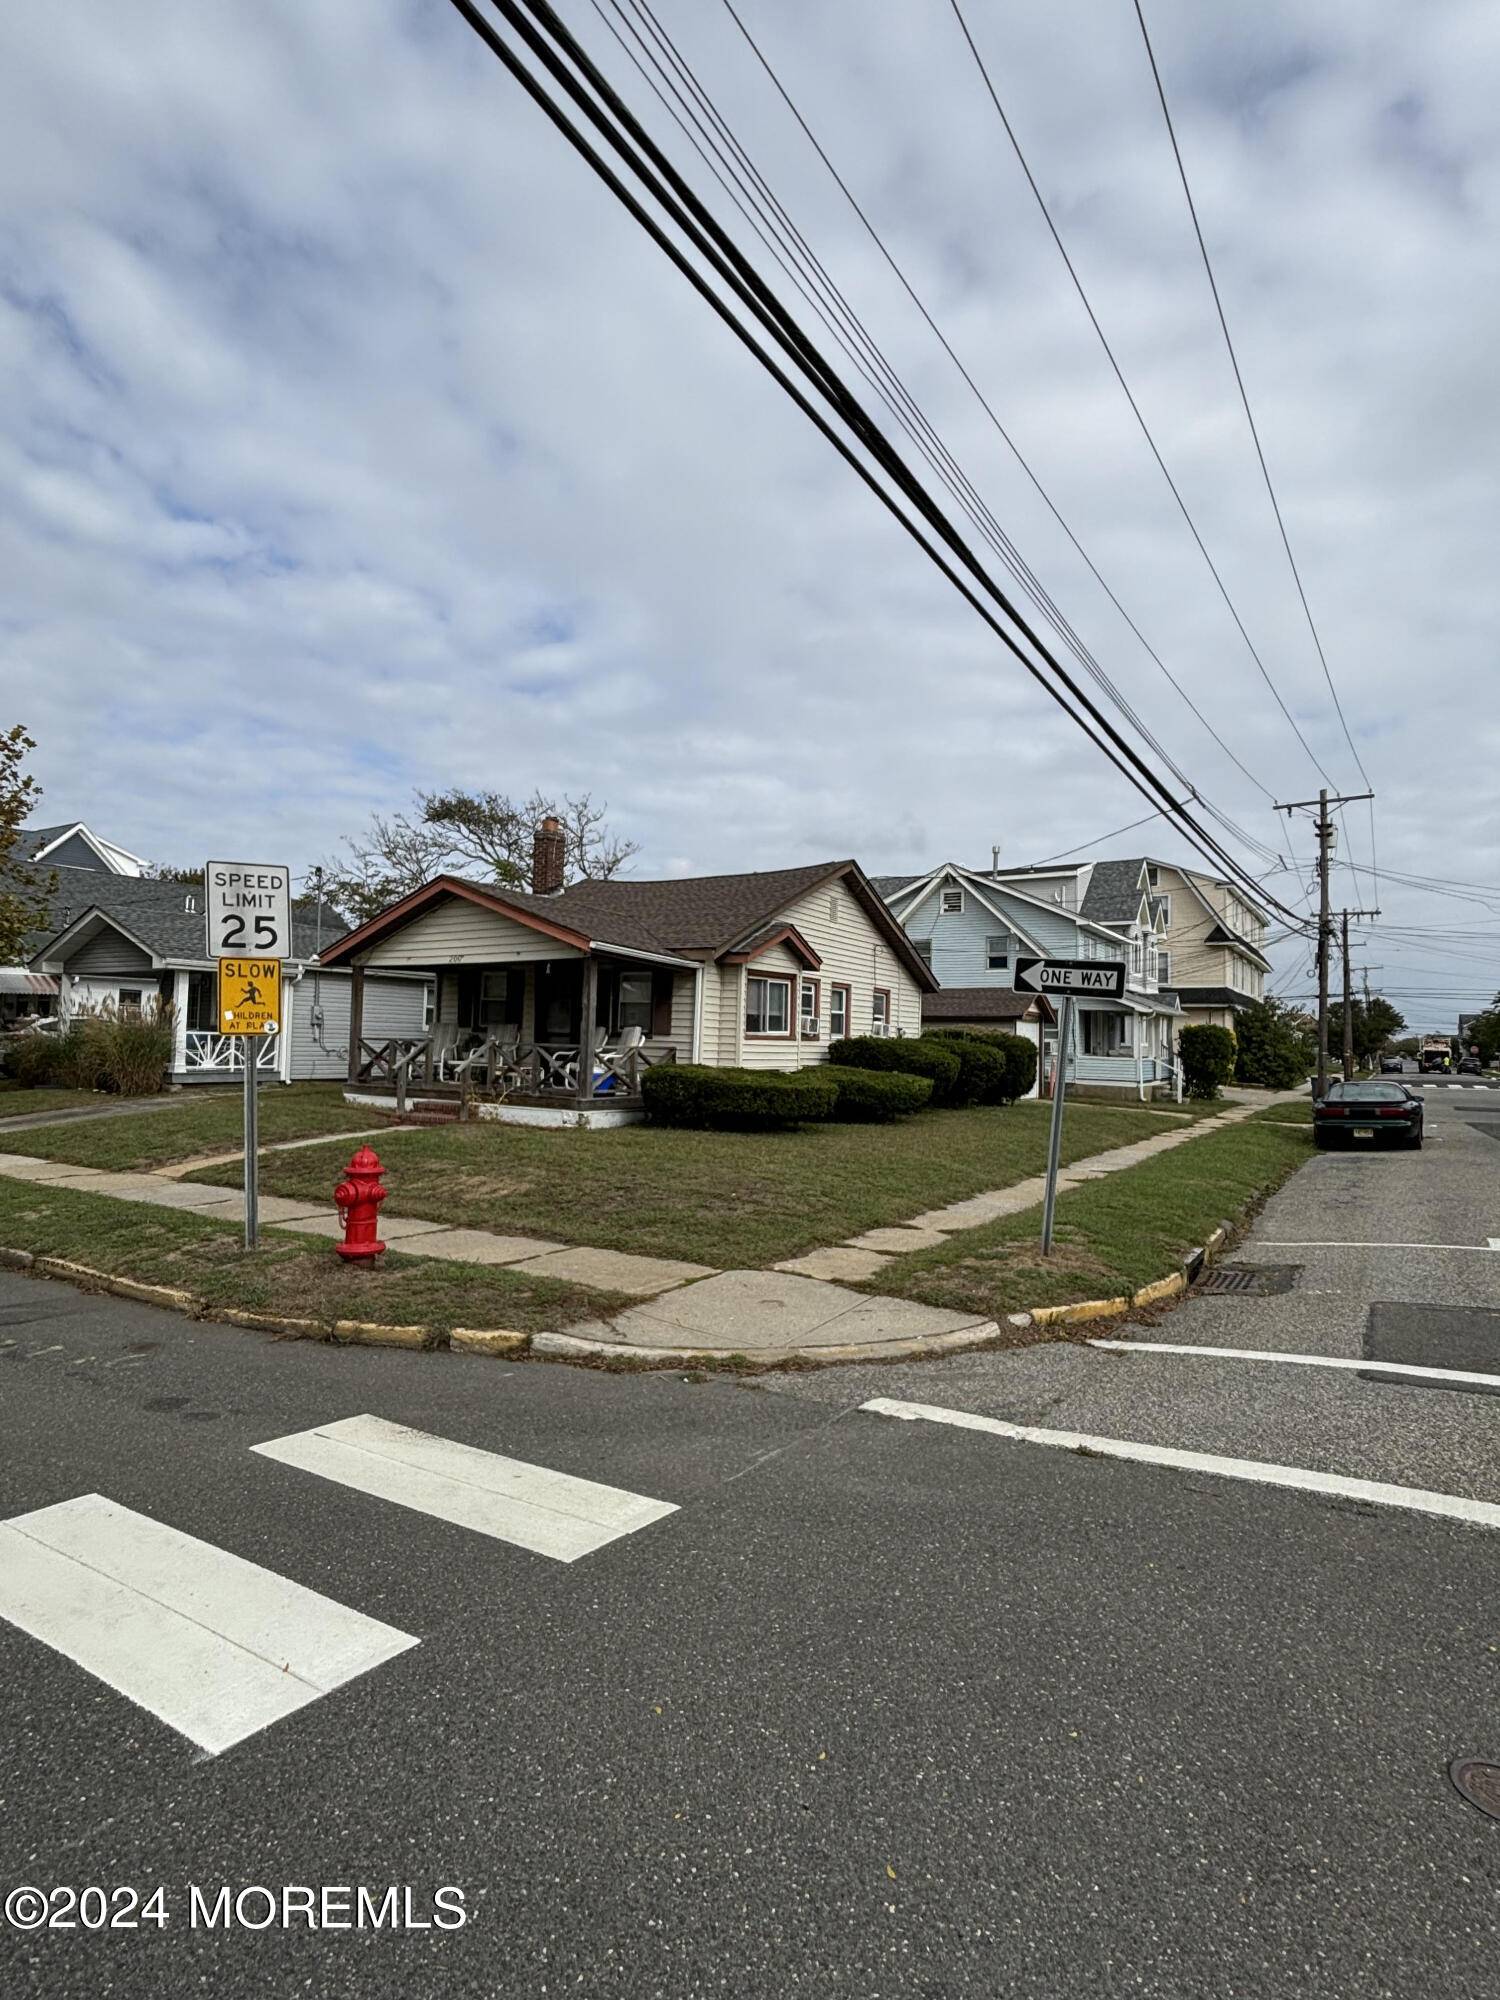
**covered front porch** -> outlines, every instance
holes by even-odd
[[[1119,1001],[1080,998],[1074,1002],[1067,1072],[1069,1084],[1097,1085],[1133,1092],[1141,1099],[1167,1090],[1179,1101],[1183,1092],[1180,1070],[1175,1057],[1173,1024],[1181,1013],[1172,994],[1141,995],[1128,993]],[[1057,1057],[1055,1025],[1047,1030],[1044,1064],[1047,1094],[1051,1092]]]
[[[637,1121],[643,1114],[642,1076],[649,1066],[693,1057],[701,969],[690,961],[596,948],[538,945],[536,957],[511,956],[491,962],[426,964],[434,982],[434,1019],[424,1034],[395,1035],[365,1030],[365,970],[385,962],[378,949],[353,965],[347,1099],[395,1109],[546,1125],[610,1126]]]

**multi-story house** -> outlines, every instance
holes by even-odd
[[[59,891],[71,891],[98,875],[139,878],[145,874],[146,861],[98,835],[81,821],[45,827],[19,828],[15,853],[17,861],[32,869],[44,882],[54,875]],[[25,964],[0,965],[0,1027],[50,1016],[59,1010],[59,982],[55,976],[37,972]]]
[[[885,877],[876,884],[939,982],[940,993],[924,1005],[924,1019],[1013,1026],[996,1018],[995,989],[1013,989],[1017,954],[1123,961],[1127,970],[1122,1000],[1082,998],[1074,1009],[1068,1076],[1081,1083],[1104,1084],[1145,1095],[1155,1087],[1176,1087],[1175,1028],[1181,1014],[1163,960],[1165,916],[1140,863],[1103,863],[1016,870],[976,870],[948,862],[920,877]],[[1018,1007],[1019,1031],[1041,1040],[1044,1074],[1051,1072],[1057,1024],[1045,1017],[1030,1028]]]
[[[1165,906],[1166,918],[1163,943],[1167,956],[1167,971],[1183,1008],[1184,1023],[1210,1023],[1233,1029],[1236,1009],[1264,998],[1265,978],[1272,968],[1264,949],[1268,915],[1236,886],[1214,875],[1179,864],[1148,859],[1139,864],[1145,870],[1151,893]]]

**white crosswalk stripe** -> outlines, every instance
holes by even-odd
[[[256,1453],[377,1497],[566,1563],[677,1512],[677,1506],[454,1442],[364,1414],[257,1445]]]
[[[212,1755],[217,1754],[419,1643],[415,1638],[208,1543],[94,1493],[0,1522],[0,1616],[59,1652]]]

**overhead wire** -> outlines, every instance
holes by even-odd
[[[756,319],[890,482],[888,487],[812,404],[687,255],[634,196],[513,47],[469,0],[450,0],[455,9],[498,58],[633,216],[1025,668],[1140,793],[1161,796],[1183,835],[1236,879],[1253,882],[1241,865],[1173,798],[1164,783],[1068,673],[987,571],[839,377],[635,118],[545,0],[491,0],[494,7],[545,71],[583,113],[682,237]],[[895,497],[893,485],[1046,665],[1033,659]]]
[[[986,90],[1080,300],[1151,453],[1263,681],[1315,769],[1331,789],[1338,790],[1289,709],[1254,642],[1155,439],[1085,289],[1000,98],[958,0],[948,0]]]
[[[604,0],[590,0],[596,13],[772,256],[934,470],[1037,609],[1094,680],[1200,806],[1233,840],[1268,859],[1273,851],[1240,826],[1198,788],[1114,682],[1031,568],[723,117],[646,0],[608,0],[636,45],[633,49],[605,10]],[[1246,769],[1222,740],[1215,737],[1241,770]]]

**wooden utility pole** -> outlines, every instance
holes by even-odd
[[[1352,985],[1349,946],[1349,911],[1341,912],[1342,968],[1343,972],[1342,1053],[1343,1074],[1346,1082],[1354,1078],[1355,1064],[1352,1004]]]
[[[1318,840],[1319,902],[1317,949],[1318,990],[1318,1050],[1315,1096],[1320,1099],[1326,1095],[1328,1084],[1329,1052],[1329,964],[1332,942],[1332,920],[1330,908],[1330,872],[1334,833],[1329,807],[1372,797],[1372,793],[1353,795],[1331,795],[1325,786],[1318,795],[1316,829]],[[1300,809],[1310,809],[1314,803],[1310,800],[1277,806],[1288,814]],[[1347,1050],[1350,1024],[1347,996],[1345,1006],[1345,1036]],[[1352,1065],[1346,1054],[1346,1075]],[[1345,971],[1347,994],[1347,948],[1346,944]]]

